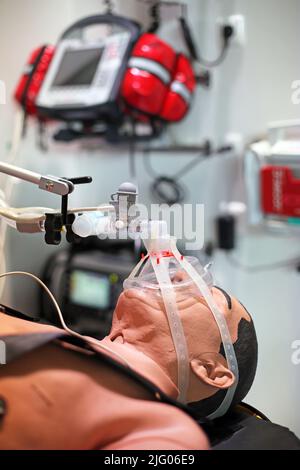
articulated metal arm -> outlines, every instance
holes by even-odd
[[[68,209],[68,197],[75,189],[76,185],[88,184],[92,182],[92,177],[83,177],[70,179],[51,176],[43,176],[34,172],[11,165],[0,162],[0,172],[38,186],[42,190],[55,194],[61,197],[61,211],[39,207],[16,209],[8,207],[0,207],[0,217],[9,225],[22,233],[35,233],[46,232],[45,239],[46,243],[56,245],[60,244],[63,231],[67,232],[67,241],[72,242],[79,238],[78,236],[73,233],[72,227],[77,214],[88,212],[97,212],[114,213],[114,220],[122,222],[123,227],[128,224],[129,218],[128,213],[132,205],[136,204],[138,195],[136,186],[125,182],[113,196],[109,205],[103,205],[92,208],[88,208]]]
[[[58,178],[53,176],[43,176],[34,172],[24,169],[8,164],[0,162],[0,172],[5,174],[36,185],[41,189],[48,192],[61,196],[65,196],[73,192],[74,186],[71,182],[67,181],[62,178]]]

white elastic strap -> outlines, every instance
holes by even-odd
[[[171,91],[181,96],[181,97],[187,104],[191,104],[192,94],[184,83],[178,81],[174,81],[171,85]]]
[[[129,67],[133,68],[137,68],[145,71],[157,76],[165,85],[169,84],[171,80],[171,75],[169,71],[164,66],[157,62],[153,60],[141,57],[132,57],[129,61]]]
[[[179,390],[178,401],[186,404],[186,400],[189,383],[189,355],[185,335],[179,313],[177,308],[176,297],[165,258],[159,258],[159,265],[156,256],[150,256],[150,258],[161,292],[173,341],[174,346],[177,357],[178,373],[177,385]]]
[[[147,255],[143,258],[141,258],[140,262],[137,264],[129,276],[128,279],[132,279],[135,278],[142,266],[149,257],[149,255]]]
[[[239,376],[238,365],[229,330],[224,315],[219,309],[208,286],[191,264],[185,259],[181,255],[176,246],[176,240],[171,241],[173,255],[181,266],[194,282],[199,289],[212,313],[219,329],[223,345],[228,366],[235,376],[235,381],[233,385],[228,388],[225,398],[217,410],[207,417],[210,419],[214,419],[223,416],[228,410],[232,402],[239,380]]]

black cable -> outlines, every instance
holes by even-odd
[[[151,156],[149,150],[145,150],[143,158],[144,164],[146,171],[154,180],[151,185],[151,191],[154,197],[159,200],[171,206],[179,203],[183,201],[185,196],[185,192],[181,185],[177,182],[175,178],[161,175],[154,170],[151,164]]]
[[[197,48],[196,43],[194,39],[186,18],[187,12],[186,14],[179,19],[180,23],[183,34],[184,39],[186,43],[191,56],[194,61],[204,65],[207,67],[214,67],[220,65],[224,60],[226,56],[229,46],[230,40],[234,32],[232,26],[228,25],[224,25],[222,29],[222,40],[223,42],[221,51],[218,57],[214,60],[208,60],[203,58],[199,52]]]
[[[106,7],[106,12],[107,14],[111,14],[113,13],[114,5],[112,0],[103,0]]]
[[[152,186],[152,191],[156,198],[167,204],[171,206],[175,204],[179,204],[183,202],[186,196],[186,192],[182,185],[177,181],[181,178],[187,173],[204,161],[203,159],[201,160],[199,155],[198,155],[182,169],[177,172],[173,177],[161,176],[156,178]],[[206,158],[209,156],[207,154]]]
[[[184,201],[185,197],[185,191],[181,184],[177,180],[183,176],[192,169],[204,161],[203,159],[201,160],[199,155],[186,165],[172,177],[159,175],[153,168],[151,164],[151,157],[148,151],[144,151],[144,160],[145,168],[147,172],[154,180],[151,186],[152,192],[157,199],[169,205],[179,204]],[[208,157],[208,155],[204,155],[204,157]]]
[[[156,172],[153,168],[151,164],[151,158],[150,151],[148,150],[144,150],[143,158],[144,164],[144,166],[148,175],[155,179],[160,177],[160,174]]]
[[[233,150],[231,146],[225,146],[221,147],[215,151],[212,150],[210,142],[208,140],[203,147],[203,151],[181,169],[173,176],[164,176],[157,173],[153,168],[151,164],[151,157],[150,153],[151,149],[146,149],[144,152],[144,166],[147,172],[154,180],[151,186],[151,190],[156,198],[169,205],[179,204],[185,200],[185,190],[178,180],[198,165],[205,162],[207,158],[214,154],[219,155]]]
[[[204,159],[206,159],[211,155],[209,154],[205,155],[198,155],[184,167],[175,174],[173,178],[176,180],[183,177],[183,176],[189,172],[194,168],[199,165],[199,164],[204,162]],[[198,159],[202,156],[204,158],[201,160]]]
[[[198,61],[201,64],[205,66],[210,68],[218,66],[222,64],[225,59],[226,58],[229,47],[229,44],[224,42],[220,55],[216,59],[212,61],[207,61],[209,60],[202,58],[204,57],[199,56]]]
[[[227,254],[227,259],[230,264],[234,267],[246,272],[251,273],[265,272],[266,271],[274,270],[297,266],[300,262],[300,258],[293,258],[276,262],[269,264],[253,266],[249,266],[245,265],[229,254]]]
[[[135,130],[135,124],[133,120],[132,122],[132,133],[129,139],[129,160],[130,176],[134,182],[134,179],[135,181],[137,176],[136,165],[136,149]]]
[[[164,3],[159,0],[136,0],[140,3],[142,3],[148,6],[149,6],[149,14],[151,19],[151,23],[147,30],[148,33],[155,33],[159,28],[161,23],[160,10],[161,4]]]
[[[136,168],[136,147],[134,139],[131,139],[129,145],[129,157],[130,177],[134,180],[135,180],[137,175]]]
[[[181,186],[179,182],[172,178],[164,176],[161,176],[154,181],[151,187],[152,192],[155,197],[159,200],[168,205],[171,206],[182,203],[185,198],[185,189]]]
[[[193,160],[186,165],[173,176],[173,179],[179,179],[192,169],[203,161],[198,159],[202,156],[205,158],[209,157],[212,153],[211,145],[209,141],[206,141],[203,147],[202,153],[196,156]],[[151,149],[144,149],[144,165],[147,172],[151,177],[155,178],[159,178],[161,175],[155,171],[151,163]],[[233,149],[230,147],[222,147],[215,153],[221,153],[225,151],[229,151]]]
[[[152,22],[147,32],[155,33],[159,29],[161,22],[160,9],[162,5],[170,6],[177,5],[181,7],[182,12],[179,21],[185,42],[191,57],[195,61],[207,67],[215,67],[221,64],[225,59],[228,51],[230,40],[234,34],[234,30],[232,26],[228,24],[222,26],[222,40],[223,42],[220,54],[215,60],[208,60],[203,58],[199,52],[187,19],[188,15],[187,5],[180,2],[167,2],[159,0],[137,0],[143,3],[150,5],[150,15]]]
[[[152,20],[152,22],[148,30],[149,33],[156,33],[160,26],[161,21],[160,14],[160,2],[158,1],[152,5],[150,9],[150,13]]]
[[[225,59],[226,58],[229,47],[230,39],[233,34],[233,29],[232,27],[227,25],[223,27],[222,36],[222,40],[223,42],[221,51],[218,57],[214,60],[209,60],[205,59],[200,55],[198,50],[197,59],[197,61],[201,64],[205,66],[210,68],[215,67],[221,64]]]
[[[199,63],[207,67],[215,67],[221,64],[225,59],[229,48],[230,40],[234,32],[233,28],[229,25],[225,25],[224,27],[223,25],[222,36],[222,40],[223,42],[221,51],[218,57],[214,60],[208,60],[202,57],[198,50],[197,58]]]

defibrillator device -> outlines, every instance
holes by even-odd
[[[250,220],[251,224],[258,224],[262,223],[274,228],[296,228],[300,229],[300,121],[288,121],[290,122],[276,123],[269,126],[269,140],[260,141],[251,146],[246,156],[245,166],[246,174],[246,180],[248,192],[248,201]]]
[[[100,124],[105,126],[99,131],[105,134],[114,127],[116,135],[126,121],[148,124],[152,127],[151,136],[165,123],[180,122],[187,114],[191,105],[197,82],[191,59],[165,42],[156,34],[149,32],[143,32],[139,24],[126,18],[109,13],[81,19],[66,30],[59,40],[56,46],[47,45],[37,48],[30,56],[20,81],[15,92],[15,98],[27,114],[45,122],[52,120],[70,123],[80,123],[87,131]]]

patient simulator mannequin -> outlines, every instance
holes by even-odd
[[[45,344],[0,368],[0,449],[161,449],[209,449],[209,442],[199,425],[188,414],[176,407],[162,402],[161,395],[174,400],[178,399],[177,376],[177,359],[163,302],[158,289],[142,289],[129,282],[119,299],[115,310],[110,334],[93,349],[132,370],[148,382],[154,385],[158,390],[154,397],[148,389],[108,363],[97,361],[92,353],[53,338]],[[187,402],[199,417],[204,417],[216,410],[235,379],[225,360],[219,330],[211,312],[200,293],[191,285],[185,285],[185,273],[178,271],[173,278],[174,284],[184,287],[176,291],[176,299],[186,338],[189,354],[189,381]],[[240,377],[232,405],[239,403],[249,391],[254,378],[257,362],[257,343],[253,322],[244,307],[236,300],[218,288],[212,288],[213,297],[226,318],[238,361]],[[27,322],[0,313],[0,339],[7,341],[8,337],[23,338],[28,335],[60,335],[60,329]]]

